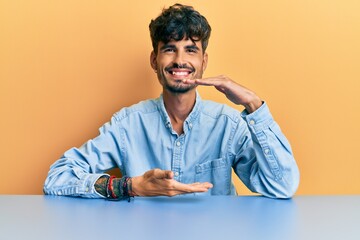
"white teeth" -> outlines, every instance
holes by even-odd
[[[175,75],[180,76],[184,76],[188,74],[188,72],[177,72],[173,71],[172,74]]]

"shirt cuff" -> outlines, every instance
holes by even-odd
[[[106,197],[97,192],[95,188],[95,184],[98,179],[103,176],[110,176],[107,174],[88,174],[87,178],[83,181],[86,183],[82,186],[86,186],[84,190],[83,188],[80,194],[87,198],[106,198]]]
[[[267,104],[266,102],[262,102],[264,103],[255,111],[249,114],[245,109],[241,113],[241,117],[247,122],[248,126],[256,132],[260,131],[264,129],[268,128],[269,125],[274,121]]]

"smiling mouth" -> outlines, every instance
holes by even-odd
[[[186,77],[193,73],[193,71],[188,69],[177,69],[175,70],[169,70],[167,71],[170,75],[178,77]]]

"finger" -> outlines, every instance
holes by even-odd
[[[219,87],[223,85],[224,83],[223,79],[222,79],[219,77],[211,77],[207,78],[197,79],[194,80],[196,84],[206,86],[212,86]]]
[[[167,172],[166,170],[166,178],[169,179],[173,179],[174,177],[174,173],[172,171],[168,170]]]
[[[197,182],[189,184],[190,185],[197,185],[202,184],[200,182]]]
[[[213,187],[214,186],[210,183],[206,182],[202,183],[198,182],[193,183],[189,184],[190,186],[194,186],[198,187],[199,186],[209,189]]]
[[[226,89],[224,88],[215,86],[216,89],[221,92],[225,94],[226,94]]]
[[[196,84],[195,79],[183,79],[182,82],[186,84]]]
[[[153,176],[158,179],[172,179],[174,175],[172,171],[168,170],[154,169]]]
[[[208,182],[204,182],[199,184],[201,185],[201,186],[205,188],[209,189],[213,187],[213,184],[212,184]]]
[[[179,182],[175,182],[173,186],[174,188],[174,190],[185,193],[203,192],[205,192],[209,190],[213,185],[210,183],[202,183],[184,184]]]
[[[207,86],[216,86],[220,83],[217,81],[216,82],[216,78],[205,78],[203,79],[183,79],[182,82],[186,84],[195,84]]]

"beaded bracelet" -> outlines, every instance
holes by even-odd
[[[105,177],[107,178],[107,181],[105,187],[106,185],[106,197],[108,200],[111,196],[110,192],[109,191],[109,183],[110,177],[109,176]]]
[[[119,186],[120,190],[119,188],[121,194],[124,198],[128,198],[128,201],[130,201],[130,197],[134,197],[135,194],[133,193],[132,188],[132,178],[127,176],[123,176],[120,180]]]
[[[115,194],[113,190],[113,186],[112,186],[113,184],[112,183],[114,178],[116,178],[116,176],[111,176],[109,179],[108,183],[107,188],[110,194],[110,195],[113,199],[117,199],[118,198]]]
[[[133,197],[136,196],[137,196],[135,192],[133,192],[132,187],[132,178],[130,177],[129,176],[126,182],[127,182],[127,187],[128,195]]]
[[[122,186],[126,189],[125,193],[126,192],[128,200],[129,203],[132,197],[133,199],[136,194],[132,191],[132,178],[130,177],[126,177],[124,183],[126,184]]]
[[[132,181],[131,177],[125,176],[121,177],[119,181],[119,196],[116,196],[113,189],[113,179],[117,177],[113,176],[110,176],[110,178],[108,178],[107,185],[107,189],[106,187],[107,193],[107,198],[110,200],[120,200],[127,199],[129,203],[131,199],[132,196],[132,198],[136,195],[132,190]]]

